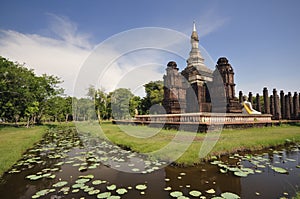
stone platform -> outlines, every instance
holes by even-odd
[[[114,120],[113,123],[120,124],[146,125],[148,125],[151,127],[159,127],[183,130],[192,131],[202,132],[206,132],[216,130],[222,128],[243,128],[259,126],[271,126],[279,122],[271,119],[272,115],[268,114],[248,115],[250,114],[223,113],[192,113],[175,114],[141,115],[137,115],[134,119],[130,120]]]

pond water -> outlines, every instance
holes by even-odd
[[[25,153],[22,159],[17,162],[2,178],[0,184],[0,198],[88,198],[189,198],[215,198],[223,196],[223,198],[233,198],[238,196],[242,198],[290,198],[300,191],[300,153],[299,146],[294,144],[282,147],[260,151],[251,154],[241,153],[222,157],[194,167],[182,168],[171,166],[160,168],[165,162],[147,160],[141,155],[127,151],[102,140],[90,139],[88,134],[78,135],[75,130],[69,129],[62,130],[50,130],[43,140]],[[118,168],[125,168],[129,173]]]

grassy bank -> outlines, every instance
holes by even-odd
[[[177,164],[187,165],[191,165],[199,163],[202,161],[199,157],[199,152],[202,146],[202,150],[208,149],[211,152],[203,159],[206,159],[214,155],[219,155],[233,153],[237,151],[252,150],[257,150],[273,146],[282,145],[287,141],[300,142],[300,125],[284,125],[271,127],[257,128],[224,130],[220,133],[211,133],[207,134],[186,132],[180,132],[180,136],[175,139],[177,131],[173,130],[159,130],[154,128],[150,128],[143,126],[123,126],[113,125],[110,123],[105,123],[101,124],[101,129],[96,123],[89,123],[88,125],[86,124],[79,124],[79,131],[88,132],[97,136],[106,137],[115,144],[129,148],[134,151],[145,153],[156,151],[163,148],[169,147],[168,152],[170,153],[161,153],[159,158],[166,159],[171,159],[181,152],[180,149],[184,149],[185,145],[178,140],[188,140],[192,139],[193,141],[185,151],[183,155],[178,159],[176,161]],[[176,144],[172,146],[167,146],[171,141]]]
[[[0,125],[0,176],[13,165],[16,161],[20,159],[23,153],[35,143],[39,141],[43,136],[46,132],[47,126],[37,126],[30,128],[20,127],[8,126]]]

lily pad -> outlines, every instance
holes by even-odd
[[[79,189],[74,189],[73,188],[72,193],[77,193],[81,190]]]
[[[280,167],[276,167],[272,166],[271,169],[273,169],[275,172],[283,174],[288,173],[288,171],[287,170]]]
[[[111,196],[111,192],[104,192],[99,194],[98,193],[97,198],[100,199],[107,198]]]
[[[224,192],[226,193],[222,193],[221,196],[226,199],[238,199],[241,197],[236,194],[229,192]]]
[[[77,184],[83,184],[89,181],[90,181],[90,179],[84,178],[83,179],[79,179],[75,181]]]
[[[136,188],[138,190],[143,190],[147,189],[147,186],[142,184],[140,185],[136,185],[135,189]]]
[[[106,183],[106,181],[96,180],[95,179],[92,183],[93,185],[97,185],[101,184]]]
[[[215,192],[215,190],[214,189],[210,189],[205,192],[209,194],[214,194]]]
[[[87,169],[87,167],[85,166],[81,166],[77,169],[82,172],[82,171],[86,171]]]
[[[125,188],[120,188],[115,191],[120,195],[122,195],[128,192]]]
[[[189,197],[184,196],[180,196],[176,199],[189,199]]]
[[[241,171],[237,171],[233,173],[235,174],[234,175],[241,177],[247,177],[248,175],[248,173],[246,172]]]
[[[174,191],[170,193],[170,196],[177,198],[184,195],[183,194],[183,193],[179,191]]]
[[[122,197],[113,195],[111,196],[110,196],[106,199],[120,199]]]
[[[112,184],[113,185],[107,186],[107,189],[111,191],[116,189],[116,185]]]
[[[73,183],[72,188],[76,189],[77,188],[81,188],[86,185],[82,183],[77,183],[79,184],[74,184]]]
[[[94,178],[94,175],[90,174],[89,175],[81,176],[79,176],[79,178],[92,179]]]
[[[202,193],[201,192],[196,190],[193,190],[189,192],[190,195],[195,197],[199,197]]]
[[[94,195],[100,193],[100,190],[98,189],[94,189],[96,190],[91,190],[87,193],[90,195]]]
[[[58,182],[52,185],[54,187],[62,187],[66,185],[67,184],[69,183],[66,181],[61,181],[59,182]]]

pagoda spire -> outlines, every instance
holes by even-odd
[[[199,65],[204,66],[204,60],[200,52],[199,47],[199,39],[198,34],[196,30],[196,25],[194,20],[193,25],[193,30],[191,36],[191,44],[192,48],[190,52],[188,60],[187,59],[188,66],[193,66],[195,67]]]

